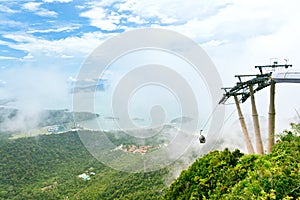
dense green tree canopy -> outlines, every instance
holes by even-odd
[[[164,199],[230,199],[300,199],[300,139],[299,135],[300,131],[300,125],[292,124],[292,130],[284,132],[277,143],[273,148],[271,154],[265,155],[244,155],[238,150],[231,152],[227,149],[223,151],[214,151],[203,157],[198,159],[186,170],[182,171],[181,175],[175,181],[166,192]]]
[[[283,133],[269,155],[245,155],[238,150],[232,152],[227,149],[220,151],[214,151],[198,159],[186,170],[182,171],[179,177],[167,188],[166,181],[172,166],[158,171],[147,173],[130,173],[120,172],[107,167],[91,156],[82,144],[77,132],[72,132],[17,139],[9,139],[5,136],[0,138],[0,199],[104,199],[200,199],[300,199],[300,125],[292,124],[292,129]],[[96,173],[88,182],[79,178],[78,174],[87,173],[91,171]],[[131,138],[124,138],[125,145],[137,142]],[[106,136],[114,139],[113,133]]]
[[[0,139],[0,199],[56,199],[123,199],[160,199],[166,186],[163,178],[168,174],[166,169],[154,172],[141,174],[134,174],[116,171],[102,164],[89,153],[82,144],[77,132],[70,132],[63,134],[56,134],[25,138],[15,139],[14,140],[5,138]],[[90,170],[96,173],[89,181],[85,181],[79,178],[78,175]]]

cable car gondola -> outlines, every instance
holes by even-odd
[[[205,138],[203,134],[202,136],[202,130],[200,131],[199,142],[201,143],[205,143],[206,142],[206,138]]]

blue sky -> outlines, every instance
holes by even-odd
[[[216,65],[225,86],[235,85],[234,75],[244,73],[254,73],[254,65],[269,64],[269,59],[276,57],[281,62],[287,57],[294,66],[300,66],[300,59],[298,55],[300,40],[298,1],[294,0],[261,0],[246,1],[236,0],[212,0],[208,1],[192,0],[183,1],[175,0],[105,0],[101,1],[79,0],[66,0],[6,1],[0,0],[0,99],[16,99],[21,106],[31,108],[29,105],[52,108],[60,104],[67,105],[69,101],[66,92],[69,82],[75,79],[80,67],[89,54],[101,43],[119,33],[137,28],[152,27],[163,28],[176,31],[189,37],[203,47]],[[299,87],[294,86],[280,86],[278,90],[278,103],[285,107],[288,100],[290,105],[287,109],[277,111],[286,117],[293,117],[295,108],[300,109],[299,105],[300,95],[295,95],[293,91]],[[257,101],[266,104],[262,92]],[[262,106],[261,111],[265,117],[267,113],[266,106]],[[292,94],[294,98],[286,98]]]
[[[188,1],[183,4],[179,1],[137,1],[133,0],[129,1],[118,1],[108,0],[104,1],[52,0],[43,0],[39,1],[1,1],[0,11],[1,27],[0,25],[1,36],[0,34],[1,62],[3,67],[13,67],[20,64],[17,62],[30,62],[50,58],[66,60],[79,60],[84,58],[98,45],[106,39],[117,33],[136,28],[147,27],[162,27],[175,30],[183,33],[200,43],[210,46],[239,41],[259,35],[263,35],[271,33],[275,26],[269,23],[264,16],[260,17],[247,16],[245,19],[239,19],[239,15],[232,16],[227,20],[223,20],[217,19],[219,15],[227,10],[234,9],[234,2],[230,1],[210,1],[206,3],[203,1]],[[246,22],[248,26],[239,26]],[[237,32],[237,26],[241,29]]]

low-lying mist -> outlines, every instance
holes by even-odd
[[[18,110],[17,114],[14,117],[5,115],[5,113],[2,113],[2,122],[0,125],[0,129],[6,131],[22,131],[36,128],[42,119],[41,116],[43,110],[54,108],[69,108],[70,97],[68,93],[68,83],[60,71],[55,69],[45,69],[30,67],[20,67],[7,70],[1,76],[5,77],[5,85],[0,88],[0,101],[2,109],[8,109],[8,112],[13,109]]]

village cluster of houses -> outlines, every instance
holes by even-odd
[[[126,147],[125,145],[121,144],[121,145],[115,148],[114,151],[119,150],[121,150],[125,152],[138,153],[145,153],[151,149],[152,149],[152,146],[149,145],[145,146],[140,146],[138,147],[134,145],[130,145]]]

